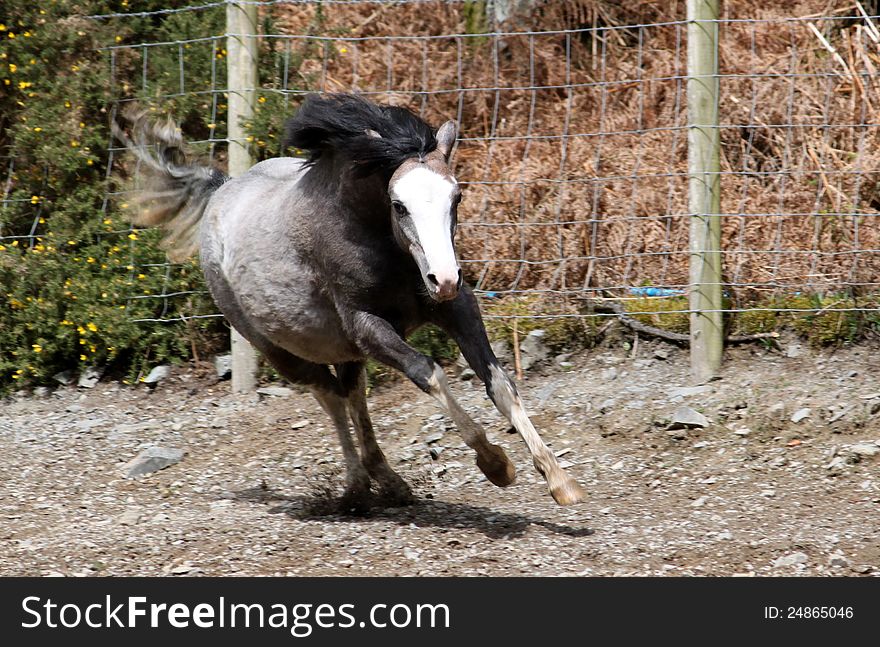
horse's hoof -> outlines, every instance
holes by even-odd
[[[571,477],[565,476],[562,480],[555,485],[550,487],[551,495],[558,505],[571,505],[583,501],[587,495],[585,490]]]
[[[363,515],[370,511],[370,491],[359,489],[346,489],[339,501],[338,505],[338,509],[341,514],[352,515]]]
[[[404,484],[395,484],[386,486],[384,485],[380,486],[379,497],[382,503],[390,507],[402,507],[412,505],[417,501],[408,485]]]
[[[514,466],[500,447],[496,445],[489,445],[488,456],[484,456],[482,453],[477,455],[476,463],[478,467],[493,485],[504,487],[511,485],[515,481],[516,471]]]
[[[366,466],[371,476],[379,486],[378,498],[382,503],[391,507],[399,507],[412,505],[416,500],[410,487],[405,480],[385,463]]]

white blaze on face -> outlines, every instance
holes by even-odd
[[[455,182],[425,167],[420,166],[404,174],[394,185],[394,197],[406,207],[415,227],[419,243],[425,255],[427,264],[427,273],[433,274],[439,283],[450,281],[457,283],[459,268],[452,245],[451,213],[452,199],[455,192]]]

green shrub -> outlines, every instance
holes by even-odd
[[[853,341],[860,333],[859,313],[851,310],[856,306],[854,300],[850,296],[829,294],[825,295],[814,294],[786,297],[778,301],[781,307],[796,310],[812,309],[816,312],[795,312],[785,313],[788,323],[800,335],[816,346]]]
[[[639,313],[631,314],[632,318],[644,324],[676,333],[686,334],[689,330],[689,305],[687,296],[675,296],[673,297],[648,297],[631,299],[624,302],[625,308],[628,313]]]
[[[536,295],[519,295],[512,297],[493,298],[483,300],[481,306],[490,340],[503,340],[512,345],[514,341],[514,327],[520,342],[533,330],[540,329],[545,331],[544,341],[551,350],[558,351],[564,348],[577,349],[592,346],[595,341],[597,325],[597,318],[572,316],[576,314],[575,309],[563,302],[548,301]]]
[[[164,18],[128,18],[123,21],[91,20],[82,16],[129,9],[126,2],[65,2],[29,3],[22,0],[7,0],[0,32],[0,113],[3,125],[0,146],[11,154],[10,191],[0,213],[0,336],[0,389],[27,383],[46,383],[56,371],[88,365],[108,366],[133,377],[152,363],[189,358],[195,341],[210,343],[225,334],[215,319],[144,325],[138,319],[172,319],[216,311],[205,292],[198,269],[191,264],[170,267],[156,245],[157,233],[130,229],[125,196],[110,201],[107,194],[121,187],[107,184],[110,111],[115,98],[135,96],[156,97],[180,91],[180,53],[183,57],[185,94],[161,100],[162,109],[181,116],[188,137],[206,138],[211,130],[205,120],[210,95],[190,94],[210,84],[211,53],[205,56],[205,44],[150,48],[145,85],[142,81],[143,63],[140,49],[99,50],[106,45],[184,39],[223,32],[223,10],[170,15]],[[168,2],[138,2],[138,11],[165,8]],[[190,293],[178,298],[140,298],[177,292]]]

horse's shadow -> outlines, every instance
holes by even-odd
[[[521,514],[498,512],[485,507],[420,498],[410,505],[401,507],[383,507],[380,500],[365,513],[349,514],[339,512],[338,499],[324,494],[287,496],[263,484],[258,486],[232,492],[232,500],[240,502],[267,505],[269,514],[282,514],[299,521],[316,521],[346,523],[360,523],[368,521],[385,520],[404,526],[414,524],[419,527],[462,528],[475,530],[493,539],[516,538],[524,535],[530,525],[540,526],[554,533],[575,537],[584,537],[594,534],[594,529],[559,524]]]

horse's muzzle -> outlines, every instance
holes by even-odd
[[[462,280],[461,270],[457,269],[456,273],[442,277],[442,278],[433,273],[428,273],[427,278],[433,291],[432,296],[438,301],[447,301],[453,299],[457,296],[461,286]]]

